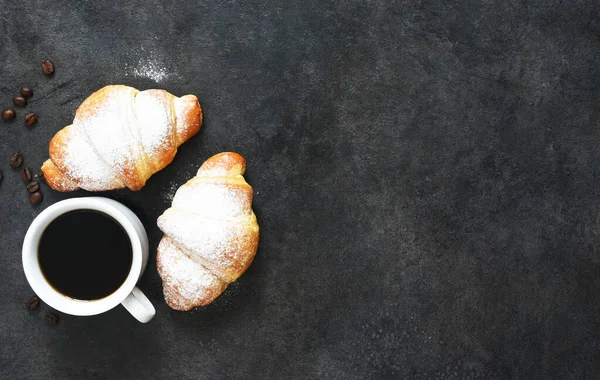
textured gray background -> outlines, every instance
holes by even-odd
[[[600,332],[599,165],[600,18],[596,1],[308,1],[132,2],[84,1],[18,2],[0,1],[0,106],[4,108],[22,85],[35,86],[35,95],[27,109],[39,113],[39,124],[28,130],[20,121],[0,125],[0,166],[6,177],[0,188],[0,379],[121,378],[208,379],[226,378],[421,379],[591,379],[600,377],[599,336]],[[248,160],[247,180],[256,190],[254,205],[261,227],[260,249],[253,266],[212,305],[185,314],[168,309],[163,300],[153,257],[139,286],[157,307],[157,317],[147,325],[139,324],[120,307],[101,316],[85,318],[63,315],[57,328],[44,325],[45,308],[29,314],[23,304],[32,294],[21,269],[20,246],[29,223],[45,207],[61,199],[88,194],[57,194],[44,187],[45,201],[40,207],[29,206],[23,185],[6,161],[18,149],[29,166],[38,168],[47,156],[47,143],[54,133],[70,122],[79,103],[98,88],[115,82],[145,88],[164,88],[177,95],[197,94],[205,111],[203,131],[182,147],[173,164],[153,177],[141,192],[119,191],[105,194],[130,206],[145,223],[153,250],[161,237],[155,223],[179,185],[186,181],[207,157],[224,150],[238,151]],[[48,80],[40,72],[41,60],[54,60],[57,74]]]

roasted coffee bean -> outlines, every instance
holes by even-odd
[[[32,205],[37,205],[41,203],[43,199],[43,196],[41,192],[39,191],[38,191],[30,194],[29,198],[31,206]]]
[[[20,107],[25,107],[27,104],[27,100],[25,97],[19,96],[17,96],[13,98],[13,102],[15,106]]]
[[[23,162],[23,160],[22,156],[18,153],[15,153],[10,157],[9,162],[11,167],[16,168],[20,167]]]
[[[45,316],[45,321],[50,325],[57,325],[59,321],[59,317],[57,315],[50,313]]]
[[[42,70],[45,75],[49,76],[53,74],[54,72],[54,66],[52,62],[47,60],[42,63]]]
[[[28,183],[32,181],[32,174],[31,170],[27,167],[25,167],[21,172],[20,174],[22,179],[25,183]]]
[[[12,109],[6,109],[2,112],[1,116],[3,121],[7,121],[12,120],[16,117],[16,112]]]
[[[27,126],[31,126],[37,122],[37,115],[34,113],[28,113],[24,118],[25,123]]]
[[[26,304],[27,309],[31,310],[35,310],[40,305],[40,301],[39,298],[34,296],[34,297],[31,298]]]
[[[32,96],[33,96],[33,90],[30,88],[26,87],[22,87],[21,89],[20,87],[20,93],[23,97],[28,98]]]
[[[38,182],[31,182],[27,184],[27,188],[30,194],[31,193],[35,193],[39,191],[39,186]]]

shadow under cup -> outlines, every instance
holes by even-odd
[[[68,314],[85,316],[99,314],[109,310],[121,303],[141,322],[148,322],[154,314],[154,308],[143,294],[135,286],[146,266],[148,258],[148,240],[146,232],[138,217],[123,205],[111,199],[99,197],[85,197],[65,200],[50,206],[37,216],[30,226],[24,239],[22,257],[24,270],[28,281],[36,294],[51,307]],[[85,238],[95,236],[94,231],[86,231],[76,225],[80,219],[87,227],[100,223],[102,228],[118,236],[118,242],[108,239],[104,241],[96,235],[93,242],[100,246],[92,248]],[[102,255],[95,255],[94,260],[86,261],[86,250],[105,254],[109,260],[102,262]],[[85,274],[95,277],[99,284],[92,284],[94,279],[86,278],[79,273],[69,273],[78,266],[84,269]],[[72,250],[67,254],[63,253],[59,254],[45,248],[62,247]],[[118,257],[110,247],[128,251],[128,257]],[[111,260],[118,260],[119,269],[111,274]],[[80,236],[71,236],[71,241],[63,241],[76,231],[80,231]],[[110,277],[111,281],[103,281],[103,277]],[[78,289],[77,283],[87,285]]]

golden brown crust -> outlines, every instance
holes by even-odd
[[[74,191],[79,189],[79,187],[61,172],[57,166],[49,159],[44,162],[42,167],[42,171],[46,182],[50,187],[58,191],[63,192],[67,192]]]
[[[119,85],[112,85],[98,90],[85,100],[77,110],[73,125],[65,127],[54,136],[50,143],[50,159],[54,165],[45,165],[42,169],[50,187],[59,191],[71,191],[81,188],[91,191],[101,191],[127,187],[133,191],[140,190],[151,176],[171,163],[179,146],[198,132],[202,121],[201,109],[197,99],[193,94],[178,98],[163,90],[147,90],[141,92],[131,87]],[[98,153],[106,149],[107,142],[97,140],[87,133],[90,129],[90,123],[105,123],[112,120],[119,123],[122,138],[131,142],[118,160],[113,152],[103,156]],[[166,139],[159,133],[153,134],[144,130],[144,125],[139,125],[136,117],[135,101],[141,94],[146,100],[145,109],[155,110],[160,107],[165,110],[163,114],[172,116],[166,118],[164,128],[169,128],[172,140]],[[69,144],[77,144],[79,150],[95,157],[84,157],[78,163],[76,158],[68,158]],[[86,164],[93,160],[97,166],[106,166],[103,177],[86,172]],[[98,130],[104,125],[92,124]],[[114,162],[107,161],[106,157],[112,158]],[[124,107],[114,107],[115,103]],[[114,112],[109,117],[106,113]],[[158,139],[154,144],[152,138]],[[124,102],[131,103],[130,107]]]
[[[203,119],[202,109],[196,96],[192,95],[186,95],[180,98],[175,98],[176,122],[177,127],[176,130],[176,136],[177,146],[179,146],[199,132]]]
[[[246,164],[246,160],[240,155],[234,152],[222,152],[207,159],[198,170],[197,176],[209,176],[213,177],[222,176],[233,177],[245,174]]]

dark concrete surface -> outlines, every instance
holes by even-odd
[[[35,96],[14,123],[0,123],[0,168],[6,176],[0,187],[0,379],[522,379],[600,379],[600,251],[599,163],[600,129],[600,10],[596,1],[276,1],[126,2],[92,1],[15,2],[0,0],[0,108],[8,106],[21,85],[34,86]],[[254,207],[261,227],[260,250],[251,268],[212,305],[186,313],[170,310],[164,302],[153,256],[139,286],[157,307],[156,319],[143,326],[120,307],[94,318],[62,315],[58,327],[45,325],[46,306],[30,314],[23,305],[32,294],[21,268],[21,243],[29,223],[44,208],[61,199],[90,195],[85,193],[58,194],[44,186],[45,201],[38,207],[30,206],[19,176],[7,165],[10,153],[20,150],[28,166],[38,168],[47,156],[47,144],[54,133],[70,122],[79,103],[103,85],[120,83],[145,88],[163,88],[177,95],[198,94],[206,117],[202,132],[182,147],[173,164],[151,178],[142,192],[118,191],[103,194],[129,205],[145,224],[153,251],[162,236],[154,221],[168,206],[176,188],[190,178],[205,159],[225,149],[241,153],[248,161],[247,180],[255,189]],[[28,130],[21,121],[26,111],[38,112],[40,122]],[[47,58],[55,62],[56,76],[45,78],[39,64]]]

